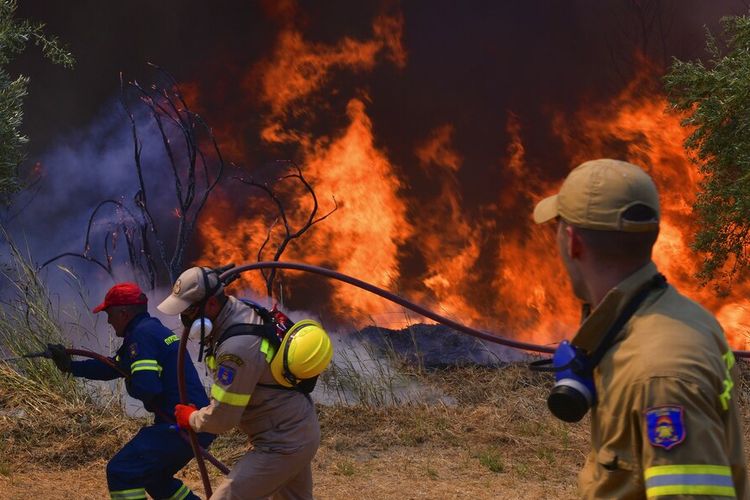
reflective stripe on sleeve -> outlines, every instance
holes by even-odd
[[[706,495],[735,497],[736,494],[732,478],[730,466],[706,465],[670,465],[649,467],[645,472],[646,492],[648,498],[671,495]]]
[[[130,368],[131,374],[140,371],[157,371],[161,374],[162,368],[156,360],[150,359],[142,359],[144,360],[139,360],[132,363]]]
[[[137,488],[135,489],[122,490],[114,491],[110,491],[110,496],[112,500],[146,500],[146,493],[144,488]]]
[[[166,499],[167,500],[183,500],[190,494],[190,490],[185,484],[181,484],[183,485],[171,496]]]
[[[211,397],[220,402],[229,405],[242,407],[247,406],[251,398],[251,394],[240,394],[227,391],[217,384],[213,384],[211,390]]]

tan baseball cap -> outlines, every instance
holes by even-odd
[[[660,213],[658,192],[654,183],[650,176],[640,168],[627,162],[610,159],[598,159],[583,163],[571,171],[563,183],[558,194],[546,198],[537,203],[533,213],[534,221],[539,224],[549,221],[559,216],[571,225],[587,229],[632,232],[642,232],[656,230],[659,224]],[[643,221],[626,220],[623,216],[626,210],[637,205],[643,205],[653,210],[655,214],[654,219]]]
[[[216,287],[218,280],[218,274],[210,268],[192,267],[182,273],[174,283],[171,294],[162,302],[156,308],[165,314],[172,315],[180,314],[193,304],[199,302],[205,298],[206,292],[204,273],[207,275],[209,289]],[[221,286],[215,291],[217,292],[223,288]]]

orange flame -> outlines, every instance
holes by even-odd
[[[407,55],[401,43],[403,20],[400,16],[380,16],[373,24],[371,40],[344,39],[332,45],[308,42],[292,23],[293,2],[285,2],[282,14],[286,21],[270,58],[246,73],[246,87],[259,89],[257,96],[268,112],[261,117],[260,139],[271,145],[293,144],[299,147],[300,168],[317,193],[321,214],[332,210],[334,197],[338,208],[325,222],[315,226],[285,252],[284,260],[298,260],[329,267],[400,293],[446,315],[506,335],[545,344],[570,336],[578,322],[580,305],[573,296],[556,248],[553,228],[531,223],[531,209],[536,200],[557,190],[562,179],[551,180],[528,163],[522,137],[523,119],[510,112],[505,128],[511,140],[503,159],[499,158],[503,186],[494,202],[468,214],[458,180],[465,161],[453,143],[454,125],[443,124],[413,150],[424,176],[436,186],[432,199],[414,199],[399,170],[375,139],[364,92],[346,99],[345,125],[328,135],[315,134],[307,122],[320,108],[337,117],[343,110],[333,109],[324,95],[336,71],[369,72],[382,60],[403,68]],[[657,78],[646,68],[605,107],[590,107],[571,116],[556,114],[552,123],[564,146],[566,158],[560,162],[572,166],[596,157],[617,157],[641,165],[652,174],[662,194],[663,224],[655,252],[656,264],[678,288],[716,312],[735,348],[745,348],[749,301],[736,298],[748,295],[747,285],[740,281],[729,298],[719,299],[709,288],[701,288],[694,277],[701,260],[688,247],[695,229],[691,209],[700,176],[682,147],[687,131],[680,126],[680,117],[669,113],[663,95],[647,86]],[[259,215],[265,202],[261,197],[240,200],[215,197],[199,229],[205,246],[202,262],[254,262],[272,223]],[[335,313],[362,325],[373,319],[382,324],[399,325],[387,314],[395,308],[378,298],[344,285],[332,284],[331,307]],[[312,203],[301,190],[290,208],[292,220],[304,220]],[[407,248],[421,259],[418,271],[403,269],[403,254]],[[266,289],[257,272],[247,283],[258,291]],[[271,246],[279,241],[281,227],[276,225],[270,237]]]
[[[456,174],[461,167],[462,160],[451,144],[454,129],[451,125],[445,125],[435,130],[428,140],[417,148],[416,155],[428,176],[438,178],[441,185],[439,193],[434,201],[420,201],[416,207],[419,239],[417,243],[428,268],[421,282],[431,293],[412,292],[414,298],[437,309],[439,313],[451,317],[460,317],[464,320],[478,321],[483,316],[474,304],[470,303],[471,287],[476,284],[475,270],[480,252],[481,228],[479,224],[472,226],[466,221],[459,192],[459,184]]]
[[[730,295],[719,298],[710,287],[702,287],[695,276],[699,270],[701,257],[690,249],[690,240],[697,228],[691,209],[701,177],[696,167],[682,146],[690,131],[680,126],[681,117],[668,111],[668,103],[661,93],[648,90],[650,83],[658,79],[646,64],[643,70],[610,104],[608,109],[589,109],[579,112],[572,120],[578,126],[566,129],[563,117],[559,116],[556,121],[557,129],[567,146],[574,164],[592,158],[605,156],[615,142],[622,149],[620,157],[644,167],[652,176],[660,192],[662,215],[660,235],[654,250],[654,260],[659,268],[678,289],[714,312],[725,329],[730,343],[736,348],[745,349],[747,344],[747,301],[739,298],[746,296],[750,290],[744,279],[735,283]]]

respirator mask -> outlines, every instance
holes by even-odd
[[[541,360],[531,363],[530,367],[532,371],[551,371],[555,373],[555,384],[550,393],[547,400],[548,408],[554,416],[566,422],[578,422],[583,418],[589,409],[596,401],[596,393],[592,375],[591,362],[582,351],[566,340],[560,343],[551,359]]]
[[[598,347],[590,354],[566,340],[560,343],[551,358],[532,362],[529,367],[533,371],[555,372],[555,383],[547,399],[548,408],[554,416],[566,422],[579,422],[592,406],[596,404],[597,398],[593,375],[594,370],[606,353],[612,346],[617,335],[632,317],[652,290],[666,288],[666,278],[658,273],[631,299],[602,338]]]

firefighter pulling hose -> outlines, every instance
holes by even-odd
[[[178,369],[185,376],[189,400],[196,404],[208,404],[206,394],[193,364],[183,359],[178,363],[178,338],[157,319],[150,316],[147,310],[147,298],[135,283],[121,283],[112,287],[107,293],[103,302],[92,311],[96,313],[106,312],[108,322],[123,341],[114,357],[101,359],[98,355],[86,361],[71,361],[71,354],[88,355],[86,351],[68,351],[61,345],[48,345],[50,357],[61,371],[80,377],[97,380],[111,380],[125,376],[127,393],[143,403],[145,409],[155,414],[153,424],[144,427],[109,460],[106,470],[110,497],[115,500],[146,500],[146,493],[156,498],[194,499],[198,498],[187,486],[173,475],[187,464],[195,453],[201,456],[197,447],[192,450],[172,428],[173,420],[169,416],[178,399],[177,381]],[[215,437],[206,433],[200,436],[199,442],[205,449]]]
[[[270,312],[258,305],[224,294],[225,283],[219,279],[220,270],[195,267],[183,272],[174,284],[171,295],[158,306],[162,312],[181,316],[184,327],[179,348],[179,360],[186,352],[186,342],[191,332],[200,339],[199,360],[205,355],[205,363],[214,376],[210,404],[200,407],[184,404],[175,405],[175,415],[179,426],[191,432],[224,433],[236,427],[245,432],[253,446],[236,464],[211,498],[217,499],[234,498],[312,498],[312,472],[311,463],[320,442],[320,430],[314,406],[310,397],[317,376],[330,362],[333,352],[329,337],[320,324],[309,319],[294,323],[274,307]]]
[[[117,371],[123,378],[127,379],[131,376],[123,370],[109,358],[98,353],[89,350],[69,348],[64,348],[64,353],[70,356],[78,356],[97,360]],[[48,348],[43,351],[25,354],[17,357],[3,359],[4,362],[24,359],[37,358],[43,358],[53,360],[53,355],[52,350],[59,347],[51,344]],[[202,456],[215,466],[223,474],[228,474],[229,469],[208,451],[201,447],[199,449]],[[174,422],[174,418],[155,408],[154,411],[159,417],[168,422]],[[185,433],[181,432],[179,428],[174,429],[184,441],[189,442],[189,438]]]

